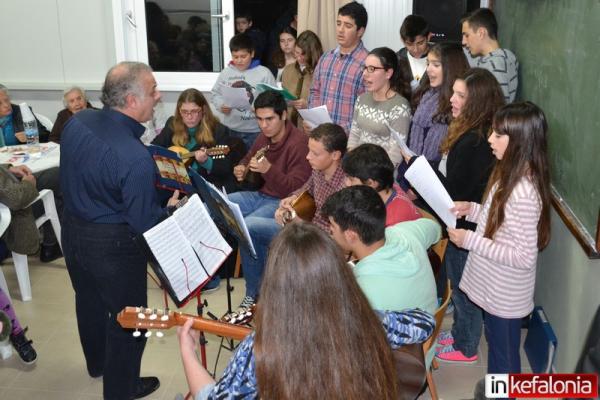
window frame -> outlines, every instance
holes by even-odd
[[[116,62],[127,61],[138,61],[148,63],[148,55],[146,29],[145,6],[145,0],[112,0],[114,37],[116,58]],[[154,72],[160,90],[167,91],[180,91],[193,87],[201,91],[207,92],[211,91],[218,78],[219,72]],[[228,65],[231,60],[231,55],[229,51],[229,41],[234,35],[234,0],[209,0],[213,2],[221,2],[221,15],[227,15],[222,19],[222,44],[224,65]]]

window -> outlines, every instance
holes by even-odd
[[[134,60],[145,62],[152,66],[161,91],[180,91],[192,86],[203,91],[210,91],[216,81],[218,74],[232,59],[227,45],[234,34],[234,0],[113,0],[113,20],[117,61]],[[295,0],[235,0],[235,9],[241,12],[249,12],[254,15],[254,27],[262,31],[265,37],[265,50],[261,60],[264,65],[268,65],[273,46],[278,45],[277,32],[289,23],[295,13],[296,5]]]
[[[117,61],[128,60],[135,60],[148,63],[154,70],[160,89],[178,91],[192,86],[204,91],[210,91],[219,73],[230,60],[230,56],[227,44],[234,33],[233,0],[113,0],[113,12]]]

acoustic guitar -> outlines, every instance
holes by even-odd
[[[193,151],[190,152],[188,149],[180,146],[173,145],[168,148],[170,150],[177,153],[184,163],[187,169],[195,160],[195,152]],[[207,154],[212,157],[218,159],[223,158],[229,154],[230,150],[229,146],[223,145],[218,145],[206,149]]]
[[[316,205],[314,199],[307,190],[299,194],[295,200],[291,204],[292,209],[293,207],[293,212],[287,212],[283,218],[285,223],[292,221],[296,216],[307,222],[311,222],[316,212]]]
[[[264,184],[264,180],[261,173],[255,171],[251,171],[248,165],[247,165],[243,175],[242,179],[239,183],[240,189],[248,191],[258,191]],[[252,158],[258,162],[261,162],[269,148],[268,144],[257,151]]]
[[[135,307],[127,306],[117,316],[117,320],[123,328],[131,329],[135,329],[134,336],[140,336],[139,329],[169,329],[175,326],[181,326],[189,319],[193,320],[193,329],[237,340],[241,340],[251,333],[253,329],[243,326],[211,320],[189,314],[184,313],[139,307]]]
[[[139,307],[127,306],[117,316],[117,320],[122,327],[128,329],[135,329],[134,336],[141,336],[139,329],[169,329],[175,326],[182,326],[189,319],[193,320],[193,329],[241,341],[252,332],[252,328],[207,319],[189,314]],[[409,344],[392,351],[396,367],[399,389],[402,399],[417,399],[425,381],[426,371],[422,343]],[[145,336],[150,336],[147,332]]]

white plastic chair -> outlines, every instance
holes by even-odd
[[[0,237],[4,234],[9,225],[11,221],[11,215],[10,211],[8,207],[1,203],[0,204]],[[0,287],[4,292],[10,299],[7,283],[0,267]]]
[[[48,189],[43,189],[35,200],[27,206],[41,200],[43,202],[44,214],[36,219],[36,225],[38,228],[47,221],[50,220],[57,239],[58,243],[62,251],[61,234],[61,229],[55,204],[52,190]],[[22,301],[28,301],[32,299],[31,287],[28,266],[28,262],[27,255],[12,252],[12,257],[21,294]],[[8,290],[4,276],[0,268],[0,285],[4,284],[3,291],[6,287],[6,292],[8,295]],[[4,210],[0,209],[2,211],[0,225],[3,226],[4,214]],[[10,222],[10,210],[9,213],[7,227]],[[7,206],[2,206],[8,210]]]
[[[33,112],[35,116],[41,124],[49,131],[51,131],[53,127],[53,124],[51,120],[47,117],[41,114]]]

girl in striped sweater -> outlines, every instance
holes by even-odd
[[[448,228],[449,239],[458,246],[470,251],[459,287],[468,295],[469,299],[483,309],[486,337],[488,344],[488,373],[519,373],[521,369],[519,352],[521,319],[532,311],[538,251],[548,244],[550,237],[550,192],[546,142],[547,123],[543,111],[530,101],[503,106],[495,115],[492,126],[493,130],[488,140],[494,154],[498,161],[492,173],[485,192],[483,205],[470,202],[455,202],[454,210],[458,216],[466,216],[467,220],[478,223],[476,231]]]

